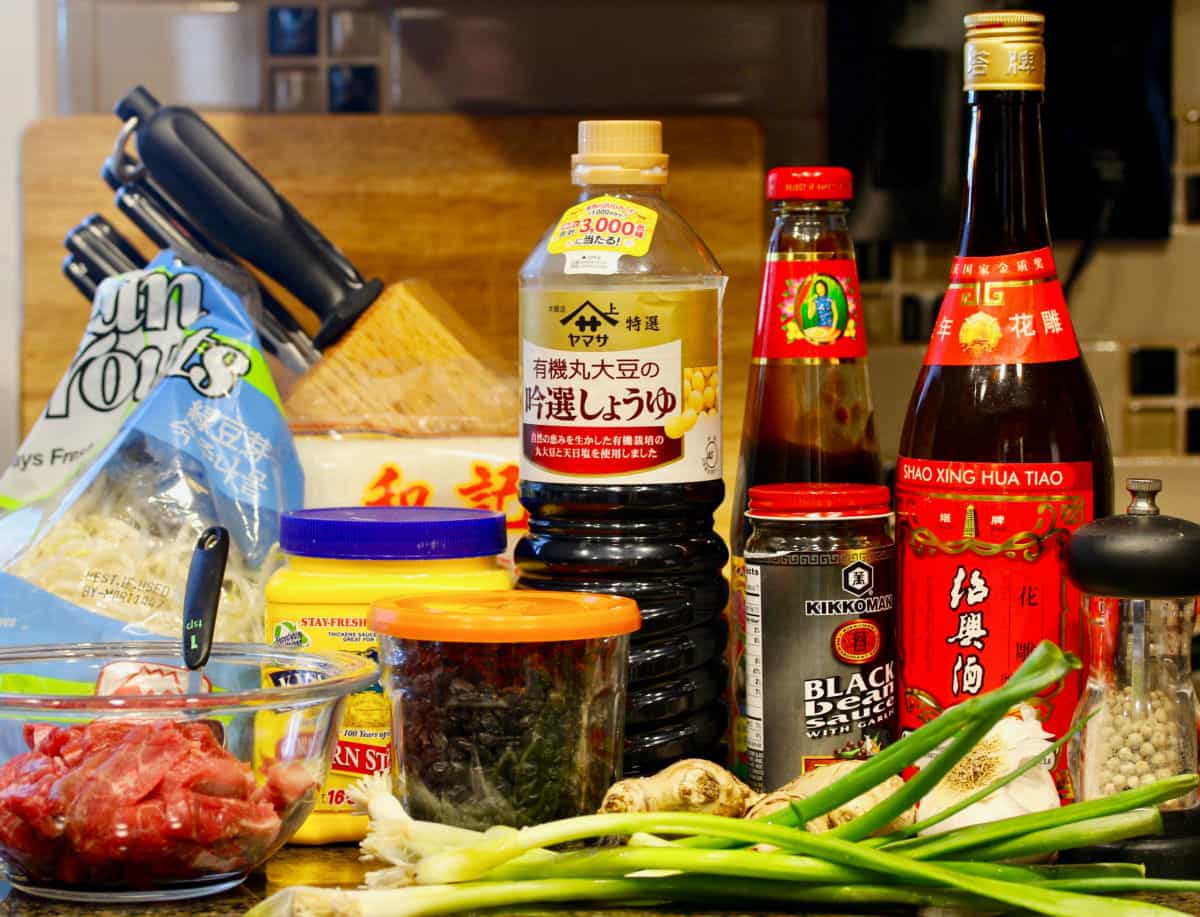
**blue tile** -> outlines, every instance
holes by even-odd
[[[379,108],[379,87],[378,68],[374,66],[334,66],[329,69],[328,91],[328,106],[330,112],[349,113],[378,112]]]
[[[303,6],[274,6],[268,10],[268,42],[270,54],[280,56],[307,56],[316,55],[318,50],[319,13],[317,7]]]

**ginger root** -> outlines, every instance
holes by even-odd
[[[601,806],[600,812],[639,812],[672,811],[693,812],[739,818],[761,797],[728,771],[713,762],[700,759],[683,759],[649,777],[624,779],[610,787]]]
[[[797,777],[779,789],[759,798],[746,814],[746,818],[761,818],[787,806],[792,802],[806,799],[861,765],[862,761],[845,761],[825,765]],[[898,776],[892,776],[866,792],[833,810],[809,821],[805,828],[814,834],[829,831],[853,819],[869,810],[903,786],[903,780]],[[888,833],[914,823],[916,816],[915,809],[911,807],[878,832]]]
[[[712,762],[700,759],[684,759],[649,777],[621,780],[610,787],[601,806],[600,812],[638,812],[671,811],[694,812],[737,818],[761,818],[787,806],[792,802],[808,798],[860,765],[861,761],[835,762],[798,776],[774,792],[764,795],[754,791],[727,770]],[[900,777],[893,776],[849,802],[808,822],[807,830],[814,833],[828,831],[857,817],[897,791],[904,784]],[[915,809],[910,808],[879,831],[884,834],[915,822]]]

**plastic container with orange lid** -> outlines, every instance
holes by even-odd
[[[379,634],[384,667],[384,686],[391,700],[398,793],[412,817],[476,829],[497,825],[522,826],[596,811],[611,783],[620,776],[629,634],[641,626],[637,604],[628,598],[595,594],[521,591],[423,594],[374,603],[368,625]]]

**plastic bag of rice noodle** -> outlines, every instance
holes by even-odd
[[[224,642],[260,639],[265,579],[274,568],[280,512],[301,506],[304,480],[278,396],[251,318],[258,307],[257,288],[242,270],[201,255],[164,251],[143,270],[104,281],[98,291],[80,349],[0,484],[0,645],[102,641],[179,633],[184,588],[192,550],[201,531],[214,524],[229,529],[232,543],[215,638]]]

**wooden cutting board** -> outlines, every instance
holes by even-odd
[[[414,276],[425,278],[503,354],[517,358],[517,270],[529,251],[574,198],[568,160],[575,147],[575,117],[428,115],[360,116],[211,115],[207,117],[216,130],[355,263],[363,274],[390,282]],[[23,137],[22,188],[24,322],[22,345],[22,428],[27,432],[71,358],[86,322],[87,304],[60,274],[63,235],[90,212],[101,212],[148,255],[154,254],[149,244],[112,204],[113,194],[98,175],[120,125],[112,116],[89,115],[35,122]],[[664,141],[671,158],[670,200],[699,232],[731,277],[725,304],[725,386],[727,474],[736,458],[764,244],[763,141],[757,123],[733,116],[664,118]]]

